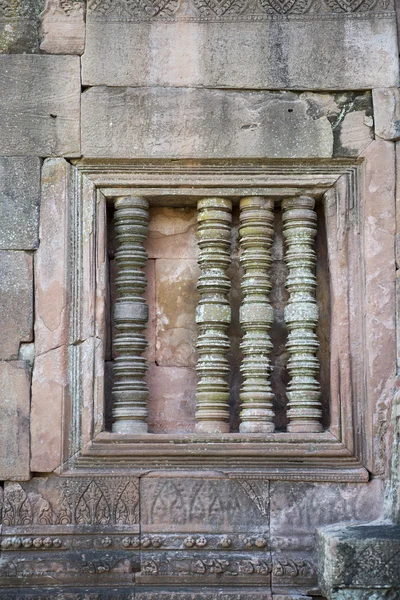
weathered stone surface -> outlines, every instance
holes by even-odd
[[[368,401],[368,409],[363,408],[365,425],[371,433],[366,440],[367,467],[376,474],[384,473],[385,467],[386,445],[389,441],[388,435],[388,425],[393,386],[395,381],[396,359],[395,292],[395,224],[396,220],[395,207],[395,146],[389,142],[377,139],[368,148],[363,155],[365,159],[364,218],[363,235],[364,240],[365,288],[365,336],[366,381]]]
[[[2,0],[0,7],[0,54],[13,54],[38,52],[39,48],[39,29],[38,25],[39,15],[44,5],[45,0]]]
[[[395,204],[396,216],[396,245],[395,249],[396,257],[396,268],[399,269],[400,267],[400,195],[396,194]],[[400,164],[400,144],[399,142],[395,144],[395,156],[396,164]],[[400,189],[398,186],[400,186],[400,170],[396,168],[396,189]]]
[[[0,333],[0,359],[17,359],[20,342],[31,342],[33,335],[33,271],[32,256],[24,252],[0,250],[0,320],[1,324]]]
[[[38,242],[38,234],[40,191],[40,174],[41,162],[39,158],[28,157],[20,158],[0,157],[0,249],[29,250],[37,248]]]
[[[84,0],[47,0],[44,11],[41,15],[41,34],[42,38],[40,46],[41,51],[52,54],[82,54],[84,50],[85,36],[85,4]]]
[[[0,12],[0,54],[12,54],[37,52],[39,48],[38,37],[38,28],[36,19],[5,17]]]
[[[30,478],[29,461],[29,429],[30,379],[26,366],[23,361],[12,361],[8,362],[0,362],[0,437],[1,441],[0,460],[0,480],[26,480]]]
[[[178,259],[187,259],[192,258],[197,259],[199,251],[196,235],[197,225],[197,219],[196,210],[191,207],[180,208],[158,207],[150,207],[149,215],[150,217],[148,237],[146,241],[145,245],[149,258]]]
[[[31,471],[44,473],[53,471],[60,465],[62,454],[62,426],[68,387],[68,354],[66,346],[61,346],[36,357],[33,373],[32,388],[31,421]]]
[[[2,108],[0,115],[0,126],[2,133],[0,144],[0,155],[78,156],[80,152],[79,120],[80,116],[80,81],[79,58],[71,56],[8,55],[2,55],[0,59],[0,104]]]
[[[193,368],[158,366],[154,363],[149,365],[149,371],[147,376],[150,392],[148,406],[149,413],[148,420],[150,433],[191,433],[194,428],[194,418],[196,402],[195,397],[196,374]]]
[[[113,88],[97,87],[86,90],[82,96],[82,135],[83,153],[85,157],[123,157],[128,158],[153,157],[192,157],[196,158],[215,157],[269,157],[273,158],[320,157],[331,157],[333,150],[333,134],[328,118],[323,115],[315,118],[307,113],[311,105],[292,93],[246,92],[166,88]]]
[[[148,319],[145,331],[145,335],[147,343],[147,347],[143,354],[147,361],[152,362],[156,362],[156,325],[157,321],[156,306],[156,260],[148,260],[144,270],[147,282],[147,286],[144,298],[148,306]]]
[[[119,583],[116,588],[106,588],[90,587],[90,596],[88,596],[87,588],[68,587],[68,592],[59,592],[47,587],[38,590],[23,588],[2,590],[2,600],[121,600],[261,600],[282,599],[277,596],[272,597],[268,589],[257,587],[253,589],[248,587],[220,587],[207,589],[201,586],[197,587],[185,587],[177,590],[174,586],[168,587],[145,589],[138,589],[133,592],[128,585],[125,590]],[[284,596],[284,600],[308,600],[308,596]]]
[[[196,307],[200,298],[196,288],[200,272],[197,262],[193,259],[157,259],[156,265],[156,362],[159,366],[170,367],[194,367],[196,363],[196,340],[197,336],[196,313]]]
[[[178,590],[165,588],[161,590],[156,588],[149,591],[136,590],[135,600],[229,600],[271,600],[272,597],[267,589],[236,588],[227,588],[227,587],[215,589],[197,588],[187,588]]]
[[[396,86],[398,79],[398,65],[395,15],[383,18],[373,14],[360,18],[334,13],[344,10],[340,5],[328,16],[305,15],[293,20],[286,18],[286,9],[281,8],[281,15],[276,14],[271,2],[262,4],[275,18],[262,22],[266,16],[261,10],[256,18],[230,15],[226,8],[207,9],[212,3],[201,4],[198,10],[187,7],[188,2],[183,2],[180,10],[186,12],[191,21],[185,22],[176,15],[176,22],[163,23],[156,20],[134,23],[135,16],[119,16],[97,2],[88,15],[86,49],[83,59],[83,85],[134,86],[190,86],[283,89],[366,89],[381,86]],[[232,2],[228,7],[239,12],[245,7],[243,2]]]
[[[350,156],[359,155],[371,142],[373,138],[373,132],[372,128],[373,120],[365,111],[361,110],[347,113],[340,124],[340,133],[339,137],[340,149],[337,147],[337,153],[343,156]]]
[[[291,594],[275,594],[272,596],[273,600],[312,600],[312,597],[307,595]]]
[[[258,552],[251,555],[245,552],[216,552],[209,549],[205,552],[196,552],[197,546],[194,553],[190,551],[184,552],[163,551],[155,553],[141,553],[141,570],[137,575],[136,582],[143,584],[178,584],[203,585],[205,578],[212,585],[236,585],[240,586],[244,584],[269,586],[271,575],[271,564],[269,560],[269,554],[264,552]],[[208,538],[200,535],[195,541],[208,545]],[[192,535],[185,538],[192,540]]]
[[[375,130],[375,134],[379,137],[386,140],[393,141],[400,139],[400,92],[399,88],[378,88],[373,90],[372,94],[373,100]]]
[[[312,553],[301,551],[272,552],[272,564],[271,583],[273,591],[282,591],[286,589],[310,590],[316,587],[317,581],[317,571]]]
[[[83,477],[71,478],[66,477],[60,478],[54,475],[47,477],[35,477],[28,483],[6,483],[4,491],[3,520],[2,534],[6,535],[21,534],[20,527],[24,527],[27,535],[40,532],[68,534],[68,526],[74,525],[75,531],[85,527],[89,540],[81,540],[83,549],[99,549],[108,547],[99,536],[99,527],[90,532],[86,526],[104,526],[103,531],[110,525],[115,527],[115,533],[120,533],[121,529],[128,528],[132,534],[139,533],[139,485],[137,477],[116,476]],[[70,544],[79,547],[79,539],[70,538]],[[45,526],[56,526],[53,531]]]
[[[397,600],[398,594],[397,590],[390,590],[374,589],[371,588],[367,589],[346,589],[335,591],[331,596],[331,600]]]
[[[265,480],[254,480],[244,477],[237,480],[219,478],[216,473],[201,473],[196,477],[190,476],[190,473],[184,473],[179,477],[166,477],[160,473],[141,479],[141,519],[144,532],[161,532],[179,534],[207,533],[212,534],[234,533],[241,534],[239,545],[241,549],[248,548],[261,549],[269,547],[269,482]],[[252,537],[252,533],[264,539],[257,544]]]
[[[48,159],[44,162],[42,172],[42,181],[40,225],[40,245],[36,254],[35,265],[35,308],[36,312],[35,327],[35,343],[37,356],[49,350],[68,343],[68,317],[67,296],[68,292],[67,273],[69,267],[68,244],[69,235],[68,226],[71,167],[64,159]]]
[[[42,586],[38,589],[22,587],[5,588],[2,592],[3,596],[2,600],[86,600],[88,597],[87,592],[87,588],[74,586],[68,586],[68,591],[65,592]],[[124,591],[119,584],[118,589],[112,588],[111,589],[102,587],[90,587],[90,600],[134,600],[136,594],[128,589]],[[21,566],[25,561],[23,557],[20,562]],[[255,599],[250,598],[250,600],[262,600],[259,598],[255,597]],[[11,570],[15,563],[12,563]],[[78,567],[77,563],[73,566]],[[241,597],[236,600],[242,600]],[[87,562],[85,567],[88,568]],[[247,598],[242,599],[247,600]]]
[[[374,598],[373,590],[389,589],[395,595],[386,598],[396,598],[400,593],[400,526],[385,525],[370,525],[350,527],[336,526],[319,530],[317,536],[317,544],[319,583],[329,599],[366,597],[362,595],[349,596],[350,590],[361,588],[370,591],[370,598]],[[338,595],[341,587],[347,591],[342,597]]]
[[[379,518],[382,512],[383,485],[381,480],[374,480],[368,484],[303,483],[279,482],[271,482],[271,543],[274,550],[281,551],[292,549],[300,550],[305,549],[312,550],[314,546],[315,531],[319,527],[339,522],[356,522],[373,520]]]

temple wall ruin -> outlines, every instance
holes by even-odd
[[[0,0],[0,600],[355,600],[400,598],[400,551],[399,250],[398,167],[400,127],[398,4],[389,0]]]

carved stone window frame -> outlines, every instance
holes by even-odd
[[[64,237],[69,257],[64,272],[70,309],[66,325],[68,329],[68,383],[63,394],[61,412],[61,466],[56,470],[65,475],[113,471],[139,473],[154,469],[213,469],[233,474],[244,471],[272,479],[310,481],[367,481],[375,467],[368,438],[373,435],[365,354],[359,350],[367,347],[364,304],[366,268],[363,252],[354,252],[362,231],[364,219],[365,161],[361,160],[287,161],[271,162],[252,160],[191,161],[147,160],[104,162],[84,159],[67,168],[63,185],[68,191],[68,215],[57,235]],[[265,434],[221,434],[217,436],[154,434],[129,436],[104,432],[104,376],[106,255],[105,224],[107,199],[132,194],[150,197],[161,196],[172,206],[176,196],[231,196],[266,195],[280,198],[304,194],[324,199],[330,272],[331,316],[331,425],[327,432],[312,434],[277,433]]]

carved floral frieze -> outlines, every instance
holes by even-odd
[[[272,559],[246,558],[235,557],[231,558],[218,558],[213,556],[205,558],[187,559],[181,559],[167,556],[162,559],[153,556],[149,558],[144,558],[141,565],[141,575],[172,575],[176,574],[197,575],[209,575],[220,574],[237,576],[241,575],[250,576],[255,575],[274,576],[278,578],[301,579],[313,579],[315,575],[315,567],[309,559],[294,559],[287,557],[281,557]]]
[[[90,19],[100,19],[131,21],[139,21],[156,18],[160,19],[195,20],[213,20],[226,19],[261,20],[265,18],[273,18],[308,15],[318,17],[336,16],[340,15],[359,16],[372,12],[379,13],[393,9],[392,0],[88,0],[88,15]]]
[[[138,483],[135,478],[80,478],[78,479],[66,479],[60,480],[56,490],[51,490],[46,498],[40,493],[31,489],[27,491],[18,483],[7,485],[4,495],[3,518],[3,526],[55,525],[137,525],[139,521],[139,494]]]

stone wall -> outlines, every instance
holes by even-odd
[[[399,70],[396,7],[390,0],[59,0],[0,0],[0,455],[1,505],[0,598],[46,600],[294,600],[320,598],[315,533],[319,527],[384,520],[400,523],[398,360],[399,216],[396,185],[400,123]],[[303,194],[317,198],[320,228],[317,244],[319,294],[324,430],[319,437],[284,433],[287,377],[285,349],[276,352],[273,384],[278,433],[262,437],[196,437],[194,431],[198,256],[195,201],[202,196],[231,195],[236,208],[239,198],[256,194],[281,199]],[[111,432],[112,340],[116,266],[112,229],[114,197],[146,194],[151,204],[146,268],[150,314],[148,326],[149,435],[122,439]],[[237,253],[231,254],[232,305],[237,316],[231,327],[231,427],[237,433],[241,328],[238,321],[241,279]],[[276,313],[274,343],[283,349],[286,336],[279,327],[286,298],[283,284],[272,300]],[[274,277],[284,281],[283,238],[278,235],[274,248]]]

